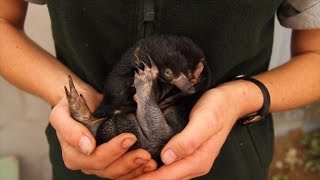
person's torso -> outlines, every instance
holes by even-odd
[[[212,86],[228,80],[239,74],[251,75],[267,70],[272,50],[274,15],[282,0],[255,0],[154,0],[154,6],[155,14],[153,24],[153,33],[162,33],[188,36],[204,50],[212,72]],[[137,0],[47,0],[49,10],[52,23],[53,34],[58,58],[81,78],[97,89],[101,91],[103,86],[103,81],[114,65],[127,48],[131,46],[146,34],[144,11],[144,1]],[[269,116],[268,120],[258,122],[251,126],[242,127],[237,126],[233,129],[214,164],[213,169],[204,179],[262,179],[267,176],[267,171],[272,157],[273,139],[273,129],[272,122]],[[48,126],[47,135],[52,149],[50,154],[53,165],[53,173],[54,179],[87,179],[88,177],[79,172],[69,171],[63,165],[58,141],[51,126]]]
[[[204,51],[213,73],[212,74],[213,85],[224,81],[238,74],[252,74],[266,70],[270,58],[273,35],[274,14],[282,0],[267,1],[237,0],[154,0],[155,15],[153,25],[153,32],[188,36],[198,44]],[[144,1],[130,0],[47,0],[48,6],[52,23],[53,34],[58,58],[83,79],[101,91],[103,80],[124,51],[138,40],[144,36]]]

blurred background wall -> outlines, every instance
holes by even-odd
[[[25,93],[15,88],[0,77],[0,156],[7,155],[14,155],[18,157],[20,165],[20,176],[22,180],[49,180],[51,176],[51,169],[48,157],[48,147],[44,132],[47,124],[50,110],[50,106],[40,99],[31,95]],[[286,112],[274,114],[275,120],[276,135],[284,134],[290,129],[298,127],[303,127],[308,130],[317,127],[320,123],[320,105],[314,105],[303,108]],[[41,46],[54,55],[54,48],[51,36],[50,23],[46,6],[30,5],[28,11],[25,28],[28,35]],[[273,55],[270,67],[272,68],[286,62],[290,56],[289,50],[290,46],[290,39],[291,31],[281,27],[276,21],[276,29]]]
[[[50,109],[50,106],[42,100],[17,89],[8,83],[0,76],[0,156],[7,155],[16,155],[20,164],[20,174],[21,180],[47,180],[51,179],[51,168],[48,157],[48,147],[45,135],[45,127],[47,126]],[[52,53],[54,53],[54,48],[51,36],[50,22],[46,6],[29,5],[25,28],[27,34],[42,47]]]

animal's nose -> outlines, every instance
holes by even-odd
[[[188,84],[186,88],[185,93],[190,94],[191,94],[195,93],[195,89],[194,86],[193,86],[190,84]]]
[[[180,76],[174,79],[173,79],[171,83],[181,90],[183,93],[187,94],[191,94],[195,93],[195,89],[194,87],[189,80],[184,74],[181,74]]]

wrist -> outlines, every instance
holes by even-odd
[[[72,75],[73,82],[77,90],[79,95],[82,94],[86,100],[90,110],[93,111],[99,106],[102,99],[102,94],[101,94],[88,84],[84,82],[76,76],[74,75]],[[63,84],[59,90],[55,99],[56,99],[54,105],[58,103],[64,98],[66,97],[66,95],[63,86],[68,87],[69,81],[67,74],[62,81],[63,83]]]
[[[230,101],[235,109],[237,113],[238,118],[240,118],[252,113],[258,111],[262,108],[264,99],[261,91],[259,87],[255,84],[249,81],[243,80],[233,80],[235,81],[228,82],[216,87],[222,90],[225,94],[225,95]]]

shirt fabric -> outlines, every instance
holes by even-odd
[[[281,25],[288,28],[295,29],[313,29],[320,28],[320,0],[284,0],[278,11],[278,18]],[[37,4],[46,4],[47,0],[26,0],[24,1],[29,2]]]
[[[288,7],[282,0],[258,1],[237,0],[221,1],[204,0],[200,1],[158,0],[154,2],[157,8],[155,14],[154,33],[163,33],[185,35],[194,40],[205,52],[212,74],[212,87],[216,85],[230,80],[237,75],[241,74],[252,75],[267,71],[272,50],[274,23],[274,16],[278,9],[278,14]],[[58,59],[82,79],[98,90],[102,90],[101,83],[123,52],[144,36],[143,7],[143,0],[46,0],[52,23],[52,30]],[[199,179],[223,179],[228,180],[267,179],[268,169],[272,158],[273,148],[273,124],[271,114],[263,120],[248,126],[235,125],[230,133],[219,154],[210,173]],[[53,179],[99,179],[94,176],[87,176],[79,171],[70,171],[64,165],[61,155],[61,148],[53,127],[49,124],[46,132],[50,148],[50,158],[53,169]],[[284,13],[288,15],[293,13]]]
[[[281,24],[282,25],[289,28],[296,29],[311,29],[320,28],[320,0],[285,0],[280,7],[278,11],[278,18]]]

